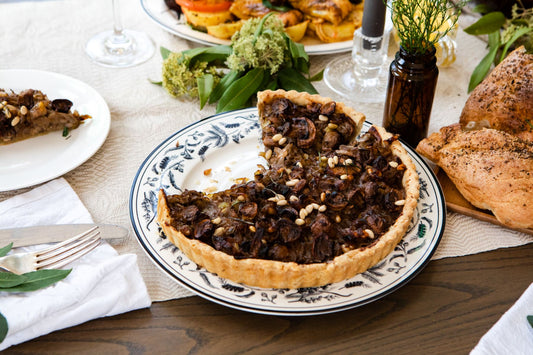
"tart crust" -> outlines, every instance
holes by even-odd
[[[403,237],[408,228],[417,204],[419,193],[418,175],[414,165],[406,151],[396,139],[390,145],[393,154],[400,158],[406,168],[402,181],[405,192],[405,203],[400,215],[386,233],[369,246],[350,250],[326,262],[307,264],[253,258],[237,259],[233,256],[217,250],[205,243],[198,240],[188,238],[172,226],[169,206],[164,190],[160,191],[157,211],[159,224],[170,241],[174,244],[189,258],[197,264],[203,266],[209,271],[236,282],[266,288],[295,288],[320,286],[345,280],[365,271],[376,264],[391,252]],[[266,121],[262,117],[266,107],[275,99],[281,97],[288,99],[297,105],[304,105],[315,103],[325,104],[333,100],[316,95],[278,90],[258,93],[258,108],[263,129]],[[340,103],[336,103],[336,111],[348,115],[357,125],[358,134],[364,121],[364,115]],[[384,142],[393,136],[380,127],[375,127]]]

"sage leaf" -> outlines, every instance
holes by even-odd
[[[463,30],[470,35],[479,35],[488,34],[497,31],[502,27],[506,20],[505,15],[501,12],[491,12],[481,17],[478,21]]]
[[[200,101],[200,109],[203,109],[213,89],[214,83],[214,76],[211,74],[205,74],[205,75],[197,77],[197,82]]]
[[[499,32],[494,32],[489,35],[489,52],[481,61],[476,67],[473,72],[471,76],[468,88],[468,92],[470,92],[483,80],[490,70],[491,66],[494,61],[499,47],[498,43],[500,37]]]
[[[4,314],[0,313],[0,343],[6,338],[8,331],[8,326],[7,319],[2,315]]]
[[[218,101],[223,94],[228,88],[236,79],[240,77],[241,72],[234,70],[229,71],[219,82],[214,88],[209,98],[209,104],[211,104]]]
[[[217,113],[229,111],[245,107],[245,105],[250,97],[256,93],[263,80],[265,74],[265,70],[261,68],[254,68],[247,73],[242,77],[234,81],[227,89],[218,102],[216,110]]]
[[[505,45],[501,54],[499,62],[503,61],[507,55],[508,50],[511,45],[519,38],[524,35],[532,31],[533,31],[533,28],[526,27],[522,27],[517,30],[513,34],[513,35]]]
[[[27,276],[23,275],[19,275],[9,272],[0,272],[0,288],[6,288],[13,287],[19,285],[23,283],[28,279]]]
[[[163,60],[167,59],[168,57],[172,52],[168,49],[164,47],[160,46],[160,53]]]
[[[528,321],[532,328],[533,326],[533,315],[528,315],[527,318]]]
[[[307,92],[311,94],[317,94],[317,91],[307,78],[306,78],[298,71],[293,68],[285,68],[279,71],[278,76],[281,89],[282,88],[285,90],[295,90],[301,92]]]
[[[0,257],[2,257],[6,255],[7,255],[7,254],[12,248],[13,243],[8,244],[7,246],[0,248]]]
[[[9,292],[25,292],[34,291],[51,285],[65,278],[71,271],[71,269],[61,270],[44,269],[23,274],[28,279],[23,283],[14,287],[0,288],[0,291]]]

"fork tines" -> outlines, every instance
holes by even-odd
[[[91,251],[99,245],[101,240],[97,225],[89,230],[48,248],[38,252],[35,255],[36,269],[49,268],[57,269],[69,263]]]

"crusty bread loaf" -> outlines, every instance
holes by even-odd
[[[499,130],[488,129],[465,131],[460,128],[459,123],[443,128],[420,142],[416,150],[421,154],[439,165],[446,173],[464,197],[473,205],[482,209],[491,210],[499,221],[503,224],[513,228],[533,228],[533,147],[531,143]]]
[[[523,46],[510,53],[475,89],[466,102],[460,117],[460,125],[465,129],[486,127],[504,131],[533,143],[533,54],[528,54]]]

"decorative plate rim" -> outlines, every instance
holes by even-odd
[[[257,113],[257,109],[253,107],[214,115],[206,117],[179,130],[171,135],[158,145],[144,160],[135,175],[130,193],[129,207],[130,211],[130,220],[138,241],[147,255],[158,268],[171,277],[188,290],[212,302],[232,308],[260,314],[302,316],[331,313],[345,310],[368,304],[394,292],[417,276],[430,261],[440,242],[444,233],[446,218],[446,209],[443,192],[435,175],[426,162],[411,148],[403,143],[410,155],[423,170],[430,182],[435,195],[430,196],[436,203],[438,223],[433,227],[434,231],[429,238],[428,246],[422,255],[418,256],[410,267],[399,276],[371,293],[357,297],[362,299],[349,300],[319,307],[304,309],[290,309],[286,306],[276,307],[272,306],[235,300],[214,291],[207,292],[207,287],[197,284],[184,278],[177,269],[172,268],[164,259],[149,242],[136,222],[135,208],[139,202],[135,198],[135,193],[139,191],[140,176],[146,172],[149,167],[148,163],[153,161],[173,140],[184,135],[193,129],[204,125],[210,122],[222,121],[224,118],[247,114],[251,116]],[[264,289],[242,285],[245,288],[255,291],[273,292],[277,289]],[[367,121],[364,128],[372,124]],[[388,260],[384,259],[378,265]],[[194,264],[183,255],[186,260]],[[346,283],[350,279],[340,282]],[[221,280],[226,280],[214,275]],[[285,290],[276,290],[280,292]]]

